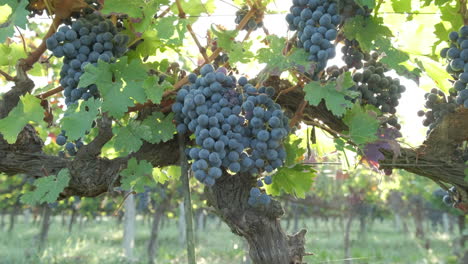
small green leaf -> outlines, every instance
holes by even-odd
[[[62,129],[66,131],[66,135],[69,140],[73,141],[84,137],[86,132],[91,130],[93,121],[95,120],[99,112],[99,109],[101,105],[101,101],[98,99],[91,98],[86,101],[79,101],[79,104],[73,104],[69,106],[62,121]]]
[[[163,81],[160,85],[159,82],[159,77],[154,76],[150,76],[145,80],[143,84],[143,88],[145,91],[147,98],[153,102],[153,103],[158,104],[161,102],[163,94],[166,90],[169,90],[173,88],[172,84],[166,81]]]
[[[376,134],[380,124],[377,118],[377,113],[371,110],[367,110],[356,103],[345,115],[343,119],[345,123],[349,128],[349,135],[354,143],[359,145],[364,144],[375,141],[378,139]]]
[[[360,47],[365,51],[369,51],[372,50],[374,40],[379,40],[380,38],[391,37],[392,33],[390,29],[383,25],[383,18],[370,17],[356,16],[347,20],[344,26],[343,31],[347,39],[356,39],[359,43]]]
[[[170,180],[175,180],[179,179],[181,174],[181,170],[180,166],[166,166],[168,167],[160,168],[155,168],[154,167],[152,177],[153,175],[154,180],[162,184]]]
[[[282,191],[288,194],[295,195],[300,198],[305,198],[305,194],[312,188],[313,179],[316,175],[314,170],[309,166],[297,164],[293,167],[283,167],[279,168],[277,172],[272,176],[273,181],[271,185],[266,185],[265,188],[269,194],[276,196],[280,195]]]
[[[166,116],[161,112],[157,112],[152,114],[152,115],[148,117],[142,122],[142,126],[147,126],[152,131],[151,135],[141,137],[145,140],[153,144],[159,143],[161,142],[165,142],[173,138],[176,130],[175,126],[172,121],[175,114],[171,113]]]
[[[114,13],[126,14],[134,18],[138,18],[143,16],[142,7],[146,6],[144,1],[137,1],[115,0],[106,0],[104,3],[103,7],[100,11],[101,13],[106,14],[116,14]]]
[[[334,81],[330,81],[323,85],[319,82],[311,82],[307,84],[304,88],[305,95],[305,99],[312,105],[317,106],[323,99],[327,107],[333,114],[337,116],[341,116],[345,113],[347,108],[351,108],[352,104],[350,100],[346,99],[347,96],[353,98],[357,96],[356,92],[348,90],[354,85],[350,73],[347,73],[339,77],[336,82]]]
[[[122,177],[121,181],[123,189],[130,191],[132,190],[138,193],[144,191],[144,186],[151,186],[155,185],[155,181],[153,181],[152,175],[153,171],[153,167],[148,161],[142,160],[138,162],[136,158],[132,158],[128,161],[127,168],[120,173]]]
[[[25,193],[21,198],[21,202],[28,204],[33,205],[37,203],[41,203],[45,202],[50,203],[55,202],[60,193],[69,185],[70,175],[68,169],[62,169],[57,176],[53,175],[36,179],[34,184],[37,188],[33,191]]]
[[[113,128],[114,140],[115,140],[114,147],[117,152],[126,154],[138,151],[143,143],[140,137],[134,129],[137,122],[131,121],[125,126],[117,126]]]
[[[302,159],[302,156],[306,153],[306,149],[305,149],[301,147],[300,146],[302,140],[295,135],[296,134],[291,134],[288,139],[284,144],[286,152],[287,156],[286,154],[285,166],[292,166]]]
[[[27,95],[21,96],[17,106],[11,110],[6,118],[0,120],[0,132],[6,140],[7,142],[11,144],[15,143],[18,135],[24,127],[30,122],[40,123],[43,122],[44,111],[40,104],[40,100],[34,96],[28,93]]]

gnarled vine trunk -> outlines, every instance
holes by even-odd
[[[230,175],[225,174],[222,178],[218,179],[215,185],[205,189],[210,205],[213,206],[216,212],[231,229],[232,232],[245,238],[249,246],[249,254],[254,264],[297,264],[302,263],[303,256],[306,255],[304,247],[305,241],[305,229],[292,236],[286,235],[280,224],[280,218],[284,213],[282,208],[279,202],[273,200],[266,208],[253,208],[247,204],[250,190],[252,186],[255,186],[255,179],[247,174]]]

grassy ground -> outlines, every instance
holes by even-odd
[[[13,233],[9,234],[4,230],[0,230],[0,264],[56,263],[65,264],[105,264],[130,263],[124,260],[121,248],[122,229],[114,219],[107,219],[100,222],[85,222],[80,229],[77,223],[72,234],[68,234],[67,228],[62,225],[58,216],[52,224],[49,236],[49,241],[45,249],[39,253],[35,250],[36,246],[35,237],[39,231],[39,224],[31,225],[20,219]],[[454,263],[452,251],[452,241],[455,235],[446,233],[427,231],[430,245],[429,251],[425,247],[427,242],[415,239],[413,235],[395,231],[391,221],[386,221],[382,223],[376,222],[367,234],[365,239],[358,236],[358,222],[354,223],[352,235],[352,251],[353,264],[370,263],[396,263],[400,264],[437,263]],[[219,227],[216,221],[209,221],[205,231],[198,233],[198,238],[196,252],[199,264],[240,264],[245,256],[245,244],[241,239],[232,234],[224,224]],[[300,223],[299,227],[307,227],[307,250],[316,254],[305,258],[306,263],[343,263],[343,233],[339,226],[320,221],[317,226],[313,221],[308,220]],[[171,221],[160,232],[157,263],[186,263],[184,245],[180,245],[178,237],[177,221]],[[140,218],[137,224],[137,235],[135,243],[135,255],[138,259],[133,263],[146,263],[146,247],[151,227]]]

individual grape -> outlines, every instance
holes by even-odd
[[[67,140],[65,136],[63,135],[58,135],[56,138],[56,143],[61,146],[65,145]]]
[[[453,200],[450,195],[446,194],[448,195],[444,195],[443,200],[443,202],[447,205],[451,206],[453,204]]]
[[[266,175],[268,176],[265,176],[264,180],[265,184],[269,185],[272,184],[272,177],[270,175]]]

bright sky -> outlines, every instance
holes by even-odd
[[[410,142],[412,146],[418,146],[424,139],[426,129],[422,125],[422,119],[416,115],[417,111],[422,109],[424,102],[424,91],[418,88],[414,82],[399,76],[402,84],[407,88],[400,101],[397,111],[402,127],[401,131],[406,142]],[[202,44],[206,43],[206,33],[212,24],[222,25],[229,29],[234,29],[236,25],[234,21],[237,8],[228,0],[222,0],[217,2],[217,8],[213,15],[209,16],[205,14],[193,25],[193,29],[198,36]],[[287,24],[284,18],[289,9],[292,1],[277,1],[268,8],[277,11],[279,14],[266,14],[264,18],[264,24],[270,33],[280,36],[284,36],[291,35],[287,28]],[[262,65],[251,64],[237,67],[249,77],[253,77],[263,68]],[[264,46],[260,41],[264,36],[263,30],[257,30],[251,34],[250,39],[255,41],[253,47],[256,50]],[[337,55],[335,59],[328,62],[328,66],[335,64],[339,66],[345,65],[341,60],[340,47],[337,47]],[[34,77],[33,79],[36,83],[36,87],[42,87],[46,85],[48,78],[40,78]],[[0,93],[8,90],[12,84],[10,83],[0,87]],[[240,34],[241,39],[245,36],[245,31]],[[194,52],[191,54],[196,54],[196,48],[193,44]],[[41,17],[40,22],[44,22],[47,20]],[[192,58],[192,61],[196,62],[197,58]],[[394,74],[389,75],[393,77],[399,77]],[[14,39],[19,41],[19,37]],[[22,32],[27,34],[29,32]]]

